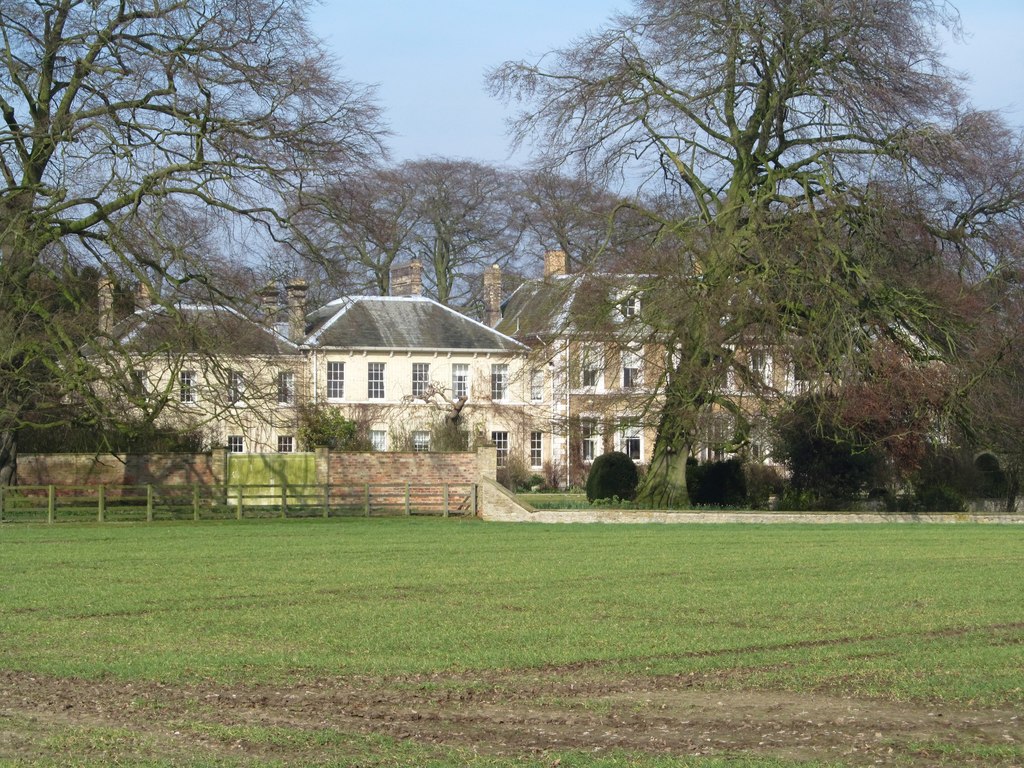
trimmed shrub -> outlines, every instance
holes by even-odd
[[[1009,484],[1006,474],[1001,467],[998,458],[991,453],[985,453],[981,454],[974,459],[974,467],[978,474],[977,487],[977,494],[984,498],[1004,498],[1008,495]]]
[[[599,456],[593,461],[587,481],[586,492],[588,501],[616,498],[632,501],[635,497],[639,478],[636,466],[626,454],[621,452],[609,452]]]
[[[742,462],[738,457],[726,460],[688,467],[688,479],[687,486],[691,504],[702,506],[728,506],[735,507],[747,505],[747,484]]]
[[[745,463],[744,468],[747,491],[747,500],[751,509],[768,509],[771,497],[781,497],[784,492],[786,485],[785,479],[777,467],[756,463]]]

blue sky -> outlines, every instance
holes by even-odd
[[[628,9],[628,3],[605,0],[519,0],[512,2],[469,0],[379,0],[375,3],[349,3],[327,0],[312,13],[312,27],[338,59],[343,77],[378,86],[378,98],[395,135],[390,142],[395,161],[432,156],[463,158],[499,165],[510,164],[505,126],[506,108],[484,90],[484,71],[508,59],[532,59],[601,26],[618,9]],[[968,38],[965,43],[948,43],[948,64],[971,77],[970,93],[978,107],[1007,109],[1010,122],[1024,125],[1024,2],[1020,0],[965,0],[957,3]]]

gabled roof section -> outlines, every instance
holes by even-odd
[[[298,355],[298,347],[274,329],[267,327],[231,308],[208,305],[179,305],[174,307],[154,306],[139,310],[116,324],[112,333],[113,340],[122,347],[144,354],[166,351],[179,354],[198,353],[228,356]]]
[[[366,296],[337,299],[308,316],[307,339],[310,346],[355,349],[410,350],[414,349],[496,351],[514,352],[523,350],[523,345],[511,338],[426,297],[387,297]]]
[[[544,338],[563,333],[569,324],[570,309],[580,279],[578,275],[564,275],[542,280],[531,281],[521,284],[502,305],[502,318],[496,327],[499,331],[517,338],[539,337]]]
[[[650,276],[623,274],[572,274],[553,276],[524,283],[502,304],[502,320],[495,327],[506,334],[528,342],[535,339],[544,342],[561,335],[578,332],[601,334],[611,334],[621,330],[620,304],[627,296],[639,294],[650,280]]]

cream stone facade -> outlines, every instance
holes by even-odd
[[[106,327],[145,399],[160,401],[159,418],[163,423],[201,432],[208,446],[226,446],[234,452],[290,452],[312,448],[301,444],[301,420],[304,407],[333,407],[361,426],[375,450],[431,450],[438,425],[455,422],[468,437],[469,447],[493,443],[500,465],[511,462],[555,485],[580,484],[594,459],[610,450],[622,451],[639,464],[649,463],[654,448],[661,390],[667,375],[668,355],[641,326],[642,292],[622,287],[623,277],[567,274],[565,255],[556,250],[545,255],[544,279],[526,282],[503,301],[500,270],[495,266],[484,273],[485,324],[421,295],[418,264],[405,265],[392,282],[401,295],[344,297],[307,312],[303,282],[287,283],[284,303],[273,289],[264,292],[262,314],[254,318],[223,307],[141,307],[132,317]],[[773,359],[770,351],[755,347],[737,354],[737,361],[783,394],[801,390],[791,365]],[[697,449],[700,460],[722,458],[716,434],[729,431],[727,412],[709,414],[706,444]],[[727,395],[742,405],[746,394],[730,379]],[[605,305],[603,324],[581,314]],[[766,449],[751,441],[752,458],[766,459]],[[764,398],[750,397],[751,407],[760,407]]]

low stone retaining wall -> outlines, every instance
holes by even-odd
[[[789,523],[806,524],[832,524],[927,523],[944,524],[957,523],[1024,524],[1024,515],[961,513],[900,514],[876,513],[696,512],[665,512],[641,510],[535,510],[521,503],[511,503],[507,497],[499,503],[485,504],[481,516],[486,520],[501,522],[567,523],[654,524],[719,524],[726,523],[771,524]]]

